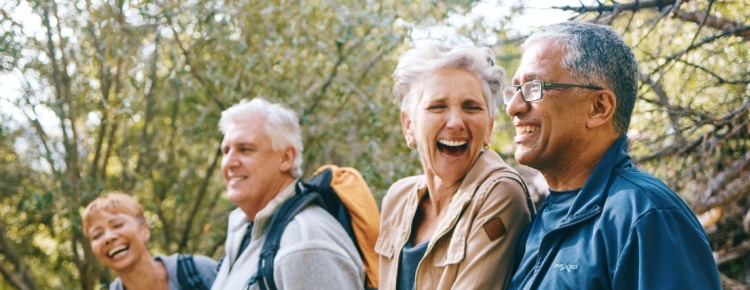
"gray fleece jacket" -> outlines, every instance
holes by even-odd
[[[365,271],[362,261],[353,243],[339,223],[327,212],[319,206],[311,205],[300,212],[286,228],[282,236],[280,249],[274,261],[274,281],[279,289],[363,289]],[[240,209],[236,209],[230,213],[225,249],[225,257],[221,265],[212,290],[228,289],[260,289],[256,282],[248,287],[248,281],[256,274],[259,254],[267,233],[267,225],[272,214],[280,205],[294,194],[294,182],[278,194],[270,203],[256,215],[250,242],[245,250],[238,257],[238,252],[249,221]]]

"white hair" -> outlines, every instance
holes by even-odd
[[[278,151],[293,145],[297,152],[293,166],[289,172],[292,177],[297,178],[302,177],[302,152],[303,148],[301,132],[298,118],[295,112],[288,108],[280,104],[271,103],[261,98],[255,98],[249,101],[246,99],[222,112],[218,125],[222,133],[226,135],[227,131],[231,125],[237,125],[257,117],[263,118],[265,121],[264,126],[266,134],[271,141],[273,150]]]
[[[438,42],[432,41],[419,44],[402,55],[392,76],[394,80],[393,92],[395,100],[402,112],[412,115],[414,107],[424,90],[423,84],[426,77],[434,72],[443,68],[460,68],[478,77],[482,84],[482,89],[490,118],[494,118],[497,111],[497,107],[500,103],[500,94],[505,73],[503,68],[495,64],[495,55],[489,47],[478,47],[470,43],[461,43],[455,40],[445,42]]]

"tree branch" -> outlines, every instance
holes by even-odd
[[[679,52],[664,58],[665,59],[664,63],[660,65],[653,70],[655,72],[659,71],[673,60],[677,60],[683,55],[688,52],[698,48],[706,44],[741,31],[750,31],[750,26],[730,31],[725,32],[705,38],[701,42],[692,45]]]
[[[185,63],[190,66],[191,69],[190,72],[207,91],[210,98],[217,106],[219,110],[223,110],[227,107],[222,101],[217,98],[217,95],[212,87],[210,87],[208,82],[203,75],[198,74],[198,67],[192,62],[189,50],[183,44],[179,37],[179,34],[174,27],[173,23],[172,18],[169,14],[166,14],[167,23],[169,24],[174,36],[174,38],[183,55],[185,59]]]
[[[193,206],[191,213],[188,218],[188,220],[183,230],[182,236],[180,240],[177,252],[182,252],[182,250],[186,248],[188,239],[189,239],[193,223],[199,212],[201,207],[205,205],[203,202],[207,193],[211,178],[221,158],[222,154],[221,148],[217,148],[213,161],[209,167],[206,171],[205,176],[202,182]]]
[[[337,75],[339,67],[341,66],[348,56],[360,46],[365,43],[366,36],[370,34],[370,27],[360,39],[346,51],[343,51],[344,43],[337,43],[337,47],[338,57],[325,82],[321,88],[320,92],[315,96],[313,98],[312,104],[305,109],[302,114],[300,120],[304,123],[307,119],[306,117],[315,111],[319,103],[326,94],[328,89]]]
[[[43,156],[44,154],[44,159],[49,165],[53,173],[56,177],[61,174],[56,166],[54,161],[52,157],[52,150],[48,143],[48,136],[42,126],[37,117],[33,117],[26,112],[26,110],[21,110],[26,117],[31,123],[39,138],[39,141],[44,149]],[[24,99],[29,107],[34,116],[38,116],[34,106],[30,100],[29,92],[24,92]]]
[[[740,178],[740,176],[749,176],[748,171],[750,171],[750,151],[740,158],[732,163],[730,166],[718,174],[709,182],[707,190],[703,195],[709,197],[706,202],[693,207],[695,212],[700,213],[717,206],[727,204],[750,193],[750,178]]]
[[[660,102],[668,105],[669,101],[669,98],[667,94],[664,90],[660,81],[653,79],[651,75],[643,73],[639,73],[642,82],[649,85],[657,96]],[[674,131],[674,134],[676,138],[676,142],[681,144],[685,143],[685,139],[682,133],[682,131],[679,125],[679,116],[668,109],[666,112],[670,121],[671,126]]]
[[[674,10],[678,8],[678,6],[673,6],[671,10],[666,11],[662,12],[656,20],[652,22],[651,26],[648,30],[641,38],[638,43],[637,43],[632,47],[636,48],[637,47],[646,40],[648,40],[648,38],[653,31],[655,31],[655,28],[664,18],[666,16]],[[675,5],[678,5],[682,2],[679,2]]]
[[[601,4],[593,6],[587,6],[583,5],[579,6],[554,6],[551,8],[566,11],[571,11],[579,13],[597,12],[602,13],[608,12],[612,15],[610,19],[604,23],[608,23],[620,13],[624,11],[637,11],[641,9],[649,9],[656,8],[660,10],[665,7],[670,5],[674,5],[670,12],[675,18],[694,23],[706,26],[741,37],[746,40],[750,41],[750,27],[744,25],[739,21],[733,21],[719,17],[711,16],[707,13],[703,12],[685,12],[678,9],[682,1],[668,0],[653,0],[649,1],[639,1],[623,4],[616,3],[612,5],[605,5]]]
[[[692,117],[696,128],[700,127],[707,124],[711,124],[716,128],[720,128],[727,125],[740,116],[750,108],[750,100],[746,101],[741,105],[721,118],[713,116],[684,107],[663,103],[656,100],[652,100],[640,97],[641,100],[660,106],[665,107],[667,111],[673,112],[683,117]],[[702,143],[707,140],[706,136],[701,136],[691,142],[675,143],[651,155],[643,157],[639,159],[635,159],[634,163],[640,163],[662,158],[673,155],[681,155],[692,151]],[[726,138],[733,134],[726,134],[721,138]],[[739,127],[735,131],[739,132]]]
[[[5,278],[6,277],[16,288],[23,289],[34,290],[38,288],[22,260],[21,256],[10,243],[6,238],[7,230],[2,222],[0,222],[0,254],[4,255],[6,259],[2,259],[11,263],[15,267],[16,271],[14,272],[5,268],[0,261],[0,270]]]
[[[145,96],[146,102],[146,110],[144,118],[144,123],[141,129],[141,141],[139,145],[138,156],[135,169],[136,174],[141,174],[141,168],[143,167],[144,157],[147,153],[153,151],[149,148],[152,144],[152,138],[150,138],[148,132],[149,126],[153,118],[155,102],[154,97],[154,92],[158,84],[157,73],[158,55],[160,44],[161,34],[159,33],[158,28],[155,31],[156,34],[154,42],[154,47],[153,56],[150,68],[150,72],[149,76],[150,84],[148,91]]]
[[[93,47],[96,53],[95,59],[99,65],[99,81],[101,84],[101,93],[102,97],[99,103],[100,122],[95,145],[94,153],[94,157],[91,168],[90,176],[95,180],[100,176],[98,171],[101,157],[104,140],[109,123],[108,104],[110,95],[110,91],[112,84],[111,74],[105,60],[104,46],[96,35],[94,22],[89,18],[87,21],[87,29],[93,40]],[[91,5],[90,1],[86,1],[86,7],[88,11],[92,11]],[[118,70],[122,61],[120,57],[118,60]]]
[[[0,272],[5,279],[7,281],[11,284],[10,285],[20,290],[30,290],[33,288],[31,288],[25,284],[22,277],[18,274],[5,267],[3,266],[5,265],[0,264]]]
[[[723,32],[728,32],[733,35],[740,37],[746,40],[750,40],[750,27],[743,25],[740,21],[735,22],[727,19],[709,15],[708,13],[700,12],[686,12],[679,10],[674,13],[674,17],[685,21],[697,23],[702,23],[707,26]]]
[[[42,21],[46,34],[47,55],[50,59],[52,70],[52,75],[51,77],[54,85],[56,98],[58,99],[53,107],[60,121],[60,127],[63,138],[63,143],[66,152],[64,156],[65,156],[66,165],[69,165],[70,159],[70,143],[67,131],[65,127],[64,107],[61,100],[63,97],[64,92],[62,82],[59,77],[61,74],[55,50],[56,50],[53,40],[53,30],[50,23],[50,12],[51,6],[55,6],[54,2],[48,2],[43,4]]]
[[[716,121],[717,119],[713,116],[709,115],[704,112],[700,112],[692,109],[677,105],[670,104],[661,100],[656,100],[650,99],[643,97],[638,98],[644,101],[658,106],[664,108],[667,112],[676,116],[683,117],[694,117],[703,120],[707,120]]]
[[[106,173],[107,168],[109,159],[113,150],[114,145],[115,133],[118,129],[118,120],[115,118],[113,118],[113,123],[110,130],[107,138],[108,142],[107,141],[107,146],[103,160],[103,163],[100,170],[99,175],[99,179],[102,183],[106,183],[107,178]]]
[[[79,190],[80,176],[79,159],[78,132],[76,119],[78,115],[77,112],[77,103],[74,99],[72,89],[73,85],[71,76],[68,72],[69,62],[66,51],[67,45],[67,40],[62,31],[62,19],[58,14],[58,6],[56,2],[52,1],[52,12],[57,22],[56,28],[59,41],[58,47],[60,56],[61,68],[59,71],[62,79],[63,94],[57,96],[61,100],[60,121],[65,132],[65,119],[69,122],[70,137],[65,139],[66,172],[68,177],[68,191],[72,193],[78,194]]]
[[[702,136],[691,142],[679,144],[674,144],[663,149],[651,155],[650,155],[633,160],[635,164],[652,161],[653,160],[664,158],[668,156],[683,154],[683,153],[691,151],[699,145],[703,143],[704,137]]]
[[[599,3],[599,5],[593,6],[587,6],[583,5],[579,6],[554,6],[551,8],[566,11],[571,11],[579,13],[596,12],[602,13],[607,12],[613,12],[618,9],[622,11],[637,11],[640,9],[657,8],[660,10],[665,7],[673,4],[678,1],[672,0],[652,0],[650,1],[639,1],[623,4],[616,3],[612,5],[606,5]]]
[[[724,84],[735,84],[750,83],[750,80],[727,80],[716,73],[712,71],[707,68],[697,64],[683,60],[677,60],[677,62],[679,62],[691,67],[697,68],[697,69],[702,71],[712,76],[717,79],[718,82],[717,85]]]
[[[716,262],[717,266],[721,266],[725,264],[740,258],[746,255],[750,250],[750,241],[746,241],[738,246],[734,247],[725,253],[716,256]]]

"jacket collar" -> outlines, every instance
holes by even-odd
[[[464,178],[458,190],[452,199],[447,209],[447,213],[442,221],[438,225],[434,233],[438,234],[454,226],[463,210],[472,200],[476,191],[487,178],[496,171],[501,171],[507,169],[507,165],[497,153],[491,150],[488,150],[481,153]],[[413,196],[421,198],[426,190],[426,179],[422,179],[418,186],[417,194]],[[412,202],[419,203],[418,199]]]
[[[238,256],[239,248],[246,231],[247,226],[250,222],[244,212],[240,208],[236,208],[230,213],[229,218],[227,238],[225,253],[225,257],[230,269],[234,264]],[[252,229],[251,241],[260,239],[271,216],[281,204],[295,194],[294,186],[297,182],[291,182],[288,186],[283,189],[259,212],[256,215]]]
[[[613,179],[621,170],[632,165],[631,159],[627,152],[628,145],[626,136],[622,136],[617,139],[600,160],[592,173],[589,177],[570,208],[567,219],[562,223],[564,224],[585,218],[600,211],[603,207],[607,197],[607,190],[610,186]]]
[[[252,236],[254,237],[259,237],[265,230],[265,228],[272,215],[280,205],[295,194],[295,188],[296,180],[288,185],[277,194],[262,210],[257,213],[255,217]],[[230,223],[227,230],[233,232],[243,231],[240,235],[244,235],[244,229],[250,221],[249,221],[244,213],[241,209],[237,208],[230,215]]]
[[[496,171],[505,170],[508,166],[496,152],[489,150],[480,153],[476,161],[464,177],[459,188],[453,197],[449,206],[451,212],[456,208],[459,210],[473,198],[473,194],[486,178]],[[427,191],[427,179],[422,177],[416,185],[416,194],[411,195],[408,202],[413,203],[418,203]]]
[[[460,205],[460,210],[462,210],[464,205],[468,203],[472,200],[473,196],[477,189],[490,175],[496,171],[507,169],[507,166],[500,156],[495,152],[491,150],[481,152],[476,161],[464,178],[452,204]]]

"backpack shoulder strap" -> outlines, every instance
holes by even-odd
[[[304,183],[307,191],[312,191],[317,192],[320,196],[320,205],[327,211],[341,224],[351,240],[356,242],[356,238],[351,223],[352,219],[347,207],[343,202],[338,193],[332,184],[334,176],[333,169],[327,169],[325,170],[316,172],[314,176],[308,181]]]
[[[301,211],[308,205],[319,200],[320,196],[313,191],[304,191],[300,180],[295,186],[296,194],[282,204],[271,217],[268,227],[268,232],[261,249],[258,264],[258,271],[250,283],[258,282],[260,289],[265,290],[273,290],[277,289],[274,279],[274,259],[279,250],[282,235],[287,225],[294,219],[295,215]]]
[[[189,289],[204,290],[208,290],[208,288],[203,282],[199,274],[196,266],[194,260],[193,255],[189,254],[178,254],[177,271],[177,275],[179,283],[181,286],[181,288]]]

